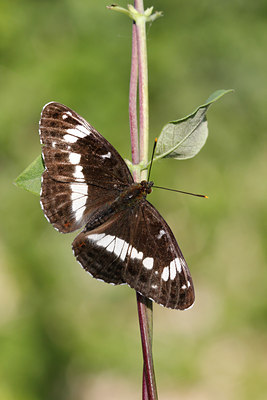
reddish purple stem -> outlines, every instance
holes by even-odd
[[[132,160],[133,164],[138,164],[140,161],[140,154],[144,155],[144,148],[139,151],[138,130],[137,105],[137,86],[139,80],[139,97],[140,135],[143,134],[143,127],[144,125],[143,114],[142,84],[143,80],[141,75],[142,73],[142,68],[138,68],[142,62],[141,57],[140,42],[137,37],[137,28],[135,23],[133,23],[132,36],[132,54],[131,71],[129,95],[129,112],[132,156]],[[144,400],[157,400],[157,393],[152,354],[152,301],[144,297],[137,292],[137,303],[140,329],[144,364],[143,371],[142,398]],[[144,12],[143,0],[135,0],[135,8],[140,12]],[[140,177],[134,170],[134,180],[140,179]]]
[[[138,63],[137,42],[137,38],[136,25],[137,24],[133,23],[132,34],[132,49],[131,72],[130,80],[129,97],[129,112],[130,130],[131,140],[132,160],[133,164],[138,164],[139,162],[138,134],[137,106],[137,93],[138,71]],[[134,176],[135,181],[137,176]]]
[[[157,393],[153,362],[152,353],[152,319],[151,322],[148,314],[149,310],[152,312],[152,303],[150,299],[146,298],[137,292],[137,301],[139,321],[143,354],[144,365],[143,372],[142,400],[157,400]],[[150,320],[150,326],[148,325]]]

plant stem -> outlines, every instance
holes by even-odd
[[[157,400],[157,392],[155,376],[153,363],[152,350],[152,342],[153,320],[153,305],[151,300],[143,296],[137,292],[137,303],[139,320],[141,337],[144,363],[143,375],[142,400]]]
[[[148,150],[149,128],[149,117],[148,94],[148,72],[147,57],[146,34],[146,21],[145,17],[141,18],[138,18],[136,23],[138,60],[139,74],[139,116],[140,146],[140,161],[147,163],[148,159]],[[144,12],[143,0],[136,0],[135,5],[136,9],[140,12]],[[143,179],[147,173],[145,169],[141,174]]]
[[[146,36],[145,18],[139,18],[138,21],[133,23],[132,38],[132,59],[129,98],[129,113],[132,151],[132,161],[134,165],[142,161],[147,162],[148,158],[148,139],[149,131],[148,96],[148,82],[147,59]],[[152,342],[153,308],[152,301],[144,297],[137,292],[137,304],[140,328],[143,356],[144,364],[143,373],[142,400],[157,400],[157,393],[152,354]],[[140,149],[138,149],[137,98],[137,85],[139,77],[139,121],[140,143]],[[143,0],[135,0],[135,8],[140,14],[144,12]],[[135,181],[141,181],[141,174],[143,179],[146,177],[147,171],[139,172],[134,170],[134,177]]]
[[[137,111],[137,93],[138,71],[138,63],[137,42],[137,38],[136,25],[137,24],[133,23],[132,30],[132,48],[131,71],[130,79],[129,96],[129,113],[130,131],[131,139],[132,161],[133,164],[138,164],[139,162],[138,132]],[[135,181],[139,180],[134,171],[134,177]]]

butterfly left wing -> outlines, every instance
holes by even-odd
[[[130,207],[116,214],[97,229],[90,231],[86,228],[76,237],[73,243],[74,254],[82,266],[94,277],[109,283],[120,284],[125,282],[143,295],[166,307],[181,310],[189,308],[194,303],[194,290],[191,276],[185,260],[169,226],[155,208],[145,200],[132,208]]]
[[[73,110],[59,103],[51,102],[43,107],[40,122],[40,140],[43,145],[42,154],[46,169],[42,177],[41,204],[46,217],[55,228],[64,233],[73,231],[82,227],[87,221],[90,214],[106,203],[115,199],[123,189],[132,183],[133,179],[125,162],[113,146],[85,120]]]

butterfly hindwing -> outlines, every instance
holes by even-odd
[[[79,115],[67,107],[59,103],[50,102],[43,109],[40,121],[40,138],[43,145],[42,154],[46,169],[42,178],[41,204],[47,218],[55,228],[62,232],[68,232],[78,229],[86,223],[88,215],[99,208],[103,204],[115,199],[122,190],[134,181],[124,161],[112,145]]]
[[[94,277],[108,283],[117,284],[126,283],[123,274],[125,268],[127,251],[129,247],[131,230],[128,223],[129,214],[132,210],[128,209],[120,212],[112,217],[107,221],[94,230],[89,230],[87,226],[74,240],[72,245],[74,254],[82,267]]]
[[[139,215],[133,242],[133,247],[138,251],[132,250],[125,273],[125,281],[132,287],[145,296],[166,307],[183,310],[189,308],[194,302],[194,291],[192,279],[186,262],[174,236],[169,226],[159,213],[148,201],[143,201],[140,206]],[[137,265],[139,269],[138,276],[132,284],[132,276],[134,276]]]
[[[77,236],[73,243],[74,254],[83,267],[93,276],[106,282],[117,284],[126,283],[143,295],[166,307],[177,309],[187,309],[194,303],[194,289],[190,273],[181,251],[168,225],[154,207],[145,200],[132,208],[127,208],[115,215],[96,229],[91,231],[86,228]]]

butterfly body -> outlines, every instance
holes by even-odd
[[[153,186],[153,182],[147,182],[145,180],[139,183],[133,183],[129,186],[123,189],[123,190],[116,199],[105,204],[95,212],[91,214],[89,219],[86,225],[86,229],[89,230],[96,228],[105,222],[114,215],[128,208],[133,208],[146,199],[147,194],[151,193],[151,187]]]
[[[169,226],[155,208],[145,198],[152,190],[153,182],[144,181],[135,183],[126,164],[114,147],[84,119],[72,110],[60,103],[50,102],[43,109],[40,121],[40,137],[43,147],[42,152],[45,168],[42,178],[42,187],[40,196],[41,206],[48,221],[60,232],[67,233],[85,227],[74,240],[72,246],[75,257],[82,267],[94,277],[112,284],[127,284],[143,295],[166,307],[183,310],[189,308],[194,303],[194,291],[192,279],[184,257]]]

